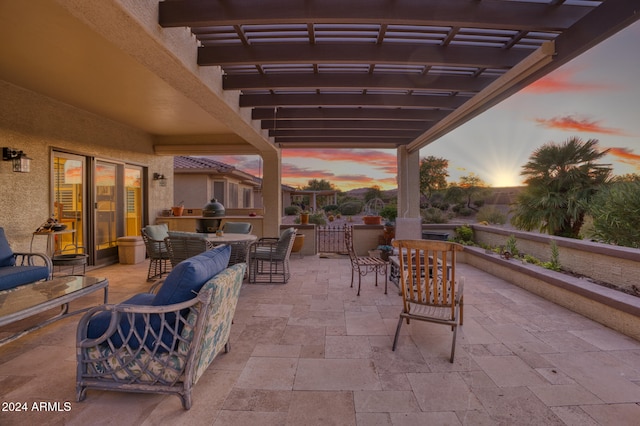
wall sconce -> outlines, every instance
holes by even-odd
[[[12,148],[4,147],[2,151],[2,159],[5,161],[13,161],[13,171],[26,173],[30,172],[30,168],[31,158],[27,157],[26,153]]]
[[[158,182],[158,185],[161,187],[166,187],[167,185],[167,178],[163,175],[165,174],[154,173],[153,176],[153,180]]]

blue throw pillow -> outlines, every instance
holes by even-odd
[[[100,337],[107,331],[111,320],[112,312],[108,311],[104,311],[92,317],[87,326],[87,338],[94,339]],[[150,305],[155,295],[151,293],[141,293],[134,296],[126,300],[121,304],[138,305]],[[130,331],[131,325],[126,314],[122,314],[119,325],[125,337]],[[144,325],[142,321],[142,315],[135,314],[136,329],[142,336],[144,332]],[[111,342],[118,348],[122,346],[123,342],[120,335],[117,331],[111,338]],[[134,336],[129,342],[131,348],[136,350],[139,346],[139,341]],[[169,346],[172,342],[165,342]],[[159,325],[155,330],[157,332],[159,329]],[[159,323],[159,318],[155,321]],[[154,322],[152,317],[151,324]],[[148,346],[152,346],[150,343]]]
[[[5,236],[4,229],[0,226],[0,267],[7,266],[15,266],[15,259],[13,255],[13,252]]]
[[[223,245],[215,248],[181,262],[173,269],[167,277],[153,300],[152,305],[157,306],[167,305],[184,302],[193,298],[201,289],[205,282],[212,278],[227,267],[230,258],[231,248],[229,245]]]

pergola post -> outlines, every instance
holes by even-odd
[[[263,171],[262,192],[264,212],[263,225],[263,236],[279,236],[282,213],[281,170],[281,149],[270,151],[261,151],[264,166]]]
[[[398,192],[398,217],[405,218],[420,217],[420,197],[419,174],[419,150],[410,151],[407,150],[406,146],[402,146],[397,149],[397,170]]]

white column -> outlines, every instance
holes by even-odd
[[[408,152],[406,147],[402,146],[397,149],[397,166],[398,196],[398,217],[404,218],[420,217],[420,201],[419,178],[419,161],[420,163],[419,151]]]
[[[264,166],[263,171],[262,192],[264,209],[263,230],[263,236],[268,237],[272,237],[279,236],[281,220],[283,214],[281,184],[281,150],[275,151],[261,152]]]

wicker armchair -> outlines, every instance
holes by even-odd
[[[251,223],[245,222],[225,222],[222,226],[222,231],[227,233],[250,234],[253,227]]]
[[[247,257],[249,270],[249,282],[254,283],[258,282],[277,283],[284,283],[288,282],[290,275],[289,260],[296,232],[294,227],[283,230],[279,238],[261,238],[249,246],[249,252]]]
[[[147,255],[150,260],[147,280],[150,281],[163,275],[170,271],[170,262],[169,253],[166,246],[165,239],[168,235],[168,228],[166,224],[149,225],[141,229],[141,233],[146,249]]]
[[[165,242],[168,251],[171,264],[173,268],[182,261],[206,251],[214,248],[215,246],[213,242],[207,240],[202,234],[182,232],[169,231],[169,236],[165,238]]]
[[[174,394],[180,397],[184,408],[189,409],[192,404],[191,392],[193,387],[217,355],[223,351],[228,353],[230,330],[246,267],[244,263],[223,270],[206,282],[194,298],[180,303],[158,306],[152,304],[154,294],[146,293],[134,296],[130,302],[117,305],[103,305],[92,309],[81,318],[77,331],[77,401],[85,400],[87,389],[168,394]],[[105,333],[95,339],[89,337],[91,319],[110,312],[110,322]]]

